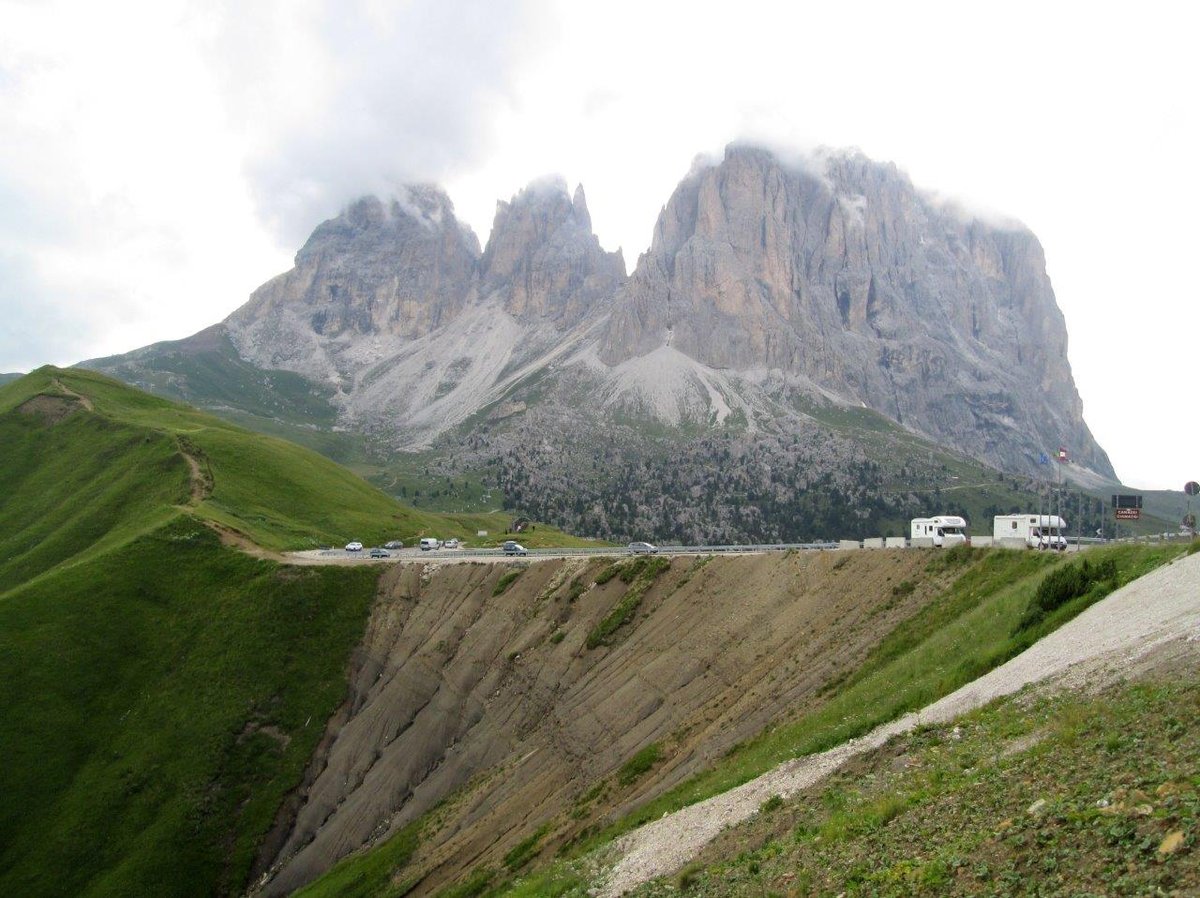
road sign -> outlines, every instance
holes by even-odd
[[[1200,483],[1193,481],[1189,481],[1184,488],[1184,492],[1189,496],[1195,496],[1200,493]]]
[[[1139,509],[1143,507],[1143,495],[1112,494],[1112,507],[1116,509],[1128,508]]]
[[[1115,518],[1118,520],[1140,520],[1140,508],[1117,507],[1115,511]]]

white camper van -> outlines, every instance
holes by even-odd
[[[423,551],[436,550],[440,548],[441,542],[436,538],[422,538],[419,543],[419,548]]]
[[[1056,515],[1019,514],[1013,515],[995,516],[993,537],[997,545],[1011,544],[1015,541],[1021,541],[1029,548],[1061,550],[1067,549],[1067,542],[1064,535],[1068,522]]]
[[[966,520],[959,516],[936,516],[929,518],[918,518],[911,521],[911,538],[914,546],[929,545],[937,547],[950,547],[970,543]]]

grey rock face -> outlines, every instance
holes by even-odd
[[[578,187],[572,199],[561,181],[531,185],[507,203],[498,203],[491,237],[480,265],[484,294],[498,293],[506,310],[520,321],[549,321],[559,328],[572,327],[590,315],[603,310],[626,277],[622,254],[604,252],[593,232],[582,187]]]
[[[284,368],[321,380],[352,380],[354,357],[341,364],[338,357],[349,344],[379,335],[407,340],[420,337],[452,320],[461,312],[470,297],[480,250],[476,235],[456,220],[450,200],[438,187],[409,187],[402,196],[387,203],[371,196],[357,201],[339,216],[319,226],[296,256],[294,269],[264,284],[225,322],[242,356],[266,368]]]
[[[651,248],[618,298],[600,345],[600,358],[613,365],[668,345],[714,369],[759,370],[783,382],[797,376],[854,403],[876,409],[907,427],[1008,469],[1027,470],[1042,448],[1064,445],[1092,469],[1111,476],[1111,465],[1087,429],[1067,359],[1067,333],[1049,281],[1040,244],[1025,227],[991,227],[924,198],[894,166],[874,163],[859,154],[838,154],[789,166],[762,149],[729,147],[721,164],[694,172],[679,187],[659,218]]]
[[[620,253],[605,253],[593,232],[582,187],[571,197],[562,181],[537,182],[498,207],[486,250],[456,217],[448,196],[435,187],[409,187],[392,201],[364,198],[318,228],[296,257],[295,268],[260,287],[224,324],[238,355],[260,369],[292,371],[318,383],[345,427],[368,432],[396,450],[427,448],[482,409],[488,421],[517,419],[538,406],[553,417],[584,402],[601,429],[606,415],[686,429],[743,421],[752,433],[758,426],[791,427],[779,413],[806,415],[813,401],[876,410],[914,433],[1008,471],[1045,475],[1037,457],[1062,445],[1081,464],[1110,479],[1113,468],[1087,428],[1068,363],[1066,331],[1036,237],[1020,224],[987,224],[917,191],[896,167],[842,151],[789,161],[760,148],[731,146],[719,163],[697,168],[681,182],[658,219],[651,246],[629,278]],[[520,382],[539,377],[545,386],[517,412],[496,416]]]

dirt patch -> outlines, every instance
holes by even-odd
[[[35,418],[45,425],[53,425],[86,408],[78,396],[72,395],[39,394],[32,397],[16,408],[18,412],[29,417]]]
[[[632,584],[601,576],[613,561],[576,559],[532,563],[500,596],[492,596],[495,583],[511,564],[397,565],[386,573],[352,685],[351,709],[300,806],[265,892],[285,895],[352,850],[382,839],[442,803],[410,866],[423,879],[413,895],[435,892],[475,863],[501,868],[509,851],[547,822],[539,850],[549,852],[622,810],[660,794],[773,722],[807,709],[830,682],[856,668],[880,639],[930,598],[926,552],[764,555],[712,559],[677,558],[651,584],[611,645],[587,649],[587,635],[623,601]],[[657,746],[648,765],[630,765],[650,745]],[[909,593],[894,588],[906,579],[923,584]]]
[[[201,523],[211,528],[219,537],[222,544],[256,558],[266,559],[283,564],[292,563],[283,554],[266,549],[253,542],[250,538],[238,531],[214,521],[201,519]]]

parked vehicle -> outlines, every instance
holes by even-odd
[[[525,547],[515,541],[509,540],[504,543],[502,548],[504,555],[516,555],[525,556],[529,553]]]
[[[436,538],[421,538],[419,544],[420,550],[424,551],[435,550],[441,547],[441,542]]]
[[[448,549],[459,549],[461,544],[457,538],[453,538],[445,541],[442,545],[443,548]]]
[[[970,544],[970,538],[967,532],[967,521],[959,516],[942,515],[928,518],[911,519],[911,540],[932,539],[934,547],[951,547],[957,545]]]
[[[404,543],[400,540],[393,540],[385,543],[383,547],[384,549],[393,550],[398,550],[404,548]]]
[[[650,543],[642,541],[630,542],[627,548],[631,554],[657,554],[659,550],[658,547]]]
[[[1062,517],[1055,515],[1020,514],[995,516],[993,536],[995,541],[1006,540],[1022,540],[1027,547],[1043,550],[1047,549],[1061,551],[1067,549],[1067,541],[1064,535],[1068,525]]]
[[[360,541],[354,540],[345,545],[345,551],[352,552],[361,552],[363,549],[363,545]]]
[[[389,558],[391,557],[389,552],[382,548],[372,548],[369,553],[370,558]]]

